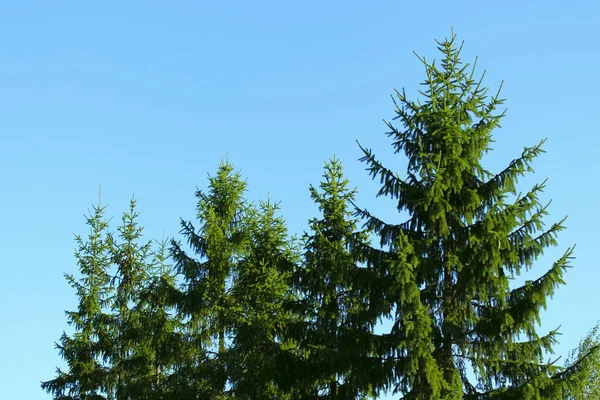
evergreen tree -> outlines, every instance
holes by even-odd
[[[167,263],[168,257],[167,242],[163,239],[159,244],[159,248],[153,255],[153,268],[151,276],[141,290],[140,297],[141,301],[138,309],[141,314],[138,337],[140,350],[138,358],[145,367],[145,380],[142,385],[146,393],[143,398],[164,400],[170,398],[180,398],[173,394],[171,384],[178,381],[176,371],[178,360],[173,356],[178,349],[178,344],[183,342],[182,321],[175,307],[172,294],[177,293],[177,276],[171,265]]]
[[[236,270],[236,278],[232,290],[235,317],[232,321],[233,342],[228,354],[227,361],[232,387],[232,394],[235,399],[293,399],[285,382],[287,369],[282,360],[289,360],[288,354],[296,349],[293,341],[287,340],[282,334],[292,317],[284,305],[291,300],[290,278],[297,256],[294,248],[287,236],[287,230],[282,218],[276,216],[277,205],[270,202],[261,202],[258,209],[249,211],[246,221],[250,241]]]
[[[313,372],[311,386],[314,397],[334,399],[353,399],[372,394],[370,384],[364,370],[371,376],[376,368],[371,357],[373,342],[373,329],[378,315],[369,313],[369,280],[368,271],[360,266],[362,259],[360,252],[368,243],[366,232],[358,231],[350,209],[356,190],[348,189],[348,180],[344,177],[341,163],[335,158],[325,164],[325,170],[319,190],[311,185],[310,190],[311,197],[318,205],[321,216],[310,221],[310,232],[305,235],[304,265],[297,273],[297,288],[301,294],[299,310],[306,324],[306,333],[301,346],[308,354],[307,368]]]
[[[597,323],[588,333],[585,337],[581,339],[576,349],[571,351],[565,365],[566,369],[576,369],[572,372],[578,373],[584,375],[580,381],[580,385],[574,388],[568,398],[570,400],[600,400],[600,352],[597,350],[600,345],[600,327]]]
[[[160,368],[170,364],[171,360],[165,360],[162,345],[157,339],[175,330],[174,317],[164,315],[166,308],[161,304],[161,320],[157,323],[157,315],[150,313],[157,305],[146,299],[152,281],[165,274],[164,253],[153,254],[151,242],[141,243],[143,229],[137,222],[138,214],[135,210],[135,200],[131,200],[129,212],[125,212],[117,236],[109,232],[108,222],[104,218],[104,207],[98,205],[87,219],[91,231],[86,242],[78,236],[79,250],[75,253],[82,278],[77,280],[71,275],[67,275],[68,282],[76,289],[79,300],[79,310],[67,313],[69,323],[75,327],[74,336],[63,335],[57,347],[69,366],[69,372],[58,371],[58,376],[53,380],[42,383],[42,387],[58,399],[142,399],[163,398],[157,395],[160,376],[169,370]]]
[[[138,346],[140,337],[143,333],[140,328],[140,316],[136,309],[140,306],[140,299],[139,295],[148,277],[148,259],[151,248],[151,242],[139,244],[143,229],[137,222],[138,214],[135,210],[135,200],[131,199],[129,212],[122,213],[122,225],[118,227],[118,237],[110,236],[111,252],[111,260],[114,266],[111,282],[114,289],[114,296],[110,299],[111,303],[112,318],[109,323],[112,330],[109,357],[114,383],[114,397],[120,399],[132,398],[134,394],[144,389],[143,378],[151,372],[143,368],[148,367],[148,363],[140,363]]]
[[[544,230],[542,221],[547,212],[547,205],[542,205],[538,198],[545,185],[545,181],[522,195],[516,191],[516,180],[531,170],[531,163],[542,151],[542,142],[526,149],[502,171],[493,175],[481,165],[482,156],[489,150],[493,130],[498,127],[504,113],[496,110],[504,103],[498,94],[490,96],[481,79],[474,79],[474,68],[462,63],[454,35],[438,44],[442,57],[440,65],[422,59],[426,73],[422,100],[411,102],[403,92],[397,91],[396,111],[401,127],[388,123],[395,153],[403,152],[409,160],[404,177],[383,165],[370,150],[361,147],[370,174],[382,183],[378,195],[393,198],[399,211],[408,213],[408,221],[398,224],[386,222],[365,210],[357,212],[366,219],[366,227],[378,234],[383,250],[373,249],[365,252],[371,269],[385,269],[387,278],[381,280],[380,292],[386,302],[394,305],[394,326],[386,336],[391,340],[382,356],[385,363],[391,362],[388,378],[379,388],[391,387],[408,399],[540,399],[562,399],[581,377],[543,359],[556,341],[556,330],[540,336],[535,329],[547,300],[561,284],[574,250],[570,248],[540,277],[519,287],[510,287],[511,279],[528,270],[547,247],[556,245],[556,234],[564,228],[562,220]],[[476,382],[469,381],[470,370],[476,378]]]
[[[161,243],[158,252],[153,251],[152,241],[142,242],[143,228],[137,222],[139,214],[136,210],[136,201],[132,198],[129,211],[123,214],[117,237],[110,236],[113,271],[111,283],[114,288],[114,295],[110,300],[112,315],[111,325],[112,333],[111,353],[109,357],[115,390],[114,397],[118,399],[161,398],[158,387],[168,370],[167,366],[172,362],[165,358],[165,347],[169,338],[173,335],[177,326],[177,319],[171,314],[167,303],[156,301],[162,299],[159,293],[152,293],[157,281],[173,282],[174,277],[166,264],[165,243]]]
[[[66,312],[69,325],[74,328],[74,334],[68,335],[64,332],[56,347],[68,366],[67,372],[57,368],[57,376],[53,379],[42,383],[41,387],[57,399],[72,399],[89,400],[106,399],[113,388],[110,381],[109,367],[104,361],[109,354],[106,343],[110,335],[105,323],[108,317],[104,311],[105,305],[112,293],[109,271],[111,264],[110,244],[107,238],[108,221],[104,218],[105,208],[98,204],[85,220],[90,229],[87,241],[76,235],[78,247],[75,255],[81,278],[77,279],[71,274],[65,274],[68,283],[75,289],[78,300],[78,310]]]
[[[571,247],[538,278],[515,288],[511,283],[549,247],[557,245],[556,236],[564,227],[563,220],[543,228],[548,206],[538,200],[546,181],[521,194],[516,190],[517,179],[528,173],[544,142],[530,147],[495,175],[484,168],[481,162],[505,113],[496,111],[504,103],[498,94],[490,96],[481,79],[474,79],[475,68],[462,63],[454,35],[438,44],[443,57],[439,66],[420,57],[427,73],[421,100],[410,101],[404,91],[397,92],[396,111],[401,127],[388,123],[395,153],[405,153],[409,162],[404,177],[383,165],[370,150],[361,147],[368,170],[382,185],[377,195],[393,198],[396,210],[409,215],[403,223],[389,223],[361,208],[354,216],[366,219],[363,231],[348,211],[355,198],[337,158],[327,163],[320,189],[309,189],[322,215],[310,221],[301,260],[274,203],[248,204],[244,197],[246,183],[228,162],[221,163],[206,192],[196,192],[198,228],[182,219],[182,232],[188,247],[172,239],[170,251],[178,274],[168,264],[164,239],[156,253],[151,242],[143,242],[133,199],[116,236],[109,232],[102,205],[96,206],[86,221],[91,230],[86,240],[78,237],[76,256],[81,278],[66,275],[79,300],[78,310],[66,313],[74,334],[63,334],[57,347],[69,368],[41,386],[56,399],[96,400],[101,399],[352,399],[373,397],[390,388],[408,400],[469,399],[558,399],[591,396],[599,352],[594,330],[563,368],[545,359],[556,342],[557,330],[541,335],[535,329],[548,299],[562,283],[574,251]],[[375,323],[385,318],[394,320],[389,332],[374,334]],[[368,239],[370,232],[378,237],[380,246],[372,247]]]
[[[234,272],[248,240],[243,224],[247,209],[247,205],[243,197],[247,184],[228,162],[220,163],[216,176],[209,178],[209,189],[207,195],[199,190],[195,193],[198,199],[197,218],[201,226],[198,231],[191,222],[181,220],[182,233],[194,254],[188,255],[181,243],[173,241],[171,252],[176,266],[184,281],[184,287],[176,302],[181,315],[185,318],[185,336],[179,345],[177,375],[180,379],[176,393],[182,398],[206,397],[216,399],[226,398],[228,391],[228,381],[225,360],[226,351],[229,346],[226,339],[231,329],[231,317],[234,307],[231,294]]]

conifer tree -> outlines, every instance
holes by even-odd
[[[527,148],[502,171],[494,174],[484,168],[480,161],[492,142],[492,135],[505,113],[497,110],[503,103],[499,93],[490,96],[481,79],[474,79],[475,68],[462,63],[454,35],[438,44],[442,59],[439,64],[421,58],[426,74],[421,100],[411,101],[403,91],[397,91],[396,112],[401,127],[388,122],[394,153],[404,153],[409,161],[403,176],[383,165],[369,149],[361,147],[369,174],[383,184],[377,195],[395,199],[397,211],[408,213],[408,219],[401,223],[386,222],[364,209],[357,213],[366,219],[366,227],[378,235],[383,250],[373,249],[365,252],[371,269],[385,269],[387,279],[381,279],[380,292],[386,302],[394,305],[394,326],[387,335],[390,340],[381,362],[392,362],[387,381],[378,388],[393,388],[406,399],[563,399],[582,376],[545,359],[556,342],[557,331],[539,335],[536,326],[548,299],[563,282],[563,275],[574,253],[571,247],[536,279],[517,287],[511,286],[511,280],[530,268],[547,247],[556,245],[556,235],[564,228],[562,220],[543,229],[547,207],[538,200],[546,181],[523,193],[517,191],[516,180],[531,170],[532,161],[542,153],[542,142]],[[470,371],[476,380],[470,381]]]
[[[176,370],[179,364],[177,359],[173,356],[176,352],[184,334],[181,317],[177,312],[172,294],[177,293],[177,276],[173,268],[168,262],[168,251],[167,242],[164,238],[158,245],[158,250],[153,253],[153,269],[149,279],[141,290],[140,297],[141,301],[138,310],[140,314],[140,320],[138,340],[140,341],[138,359],[145,367],[146,379],[143,384],[146,394],[144,398],[165,400],[171,398],[178,398],[172,389],[171,384],[178,381]]]
[[[112,315],[110,326],[112,330],[110,347],[112,351],[108,355],[112,366],[111,370],[114,380],[114,397],[120,399],[130,398],[144,388],[143,378],[151,372],[143,368],[150,366],[146,363],[139,363],[139,340],[142,333],[140,327],[140,316],[136,309],[140,307],[140,293],[149,276],[148,265],[148,259],[151,249],[151,242],[140,244],[143,229],[137,222],[138,214],[135,210],[135,199],[131,199],[129,212],[123,213],[122,224],[118,228],[118,237],[110,236],[111,254],[111,260],[114,266],[111,282],[114,289],[114,296],[110,299]]]
[[[191,222],[181,220],[182,233],[192,251],[189,256],[180,242],[173,241],[171,253],[176,266],[184,281],[184,287],[176,305],[184,319],[186,336],[179,346],[179,365],[176,372],[180,378],[178,394],[187,398],[204,397],[216,399],[226,398],[228,390],[228,380],[225,362],[226,351],[229,346],[226,339],[231,327],[231,313],[233,309],[231,292],[234,271],[248,240],[243,225],[244,217],[248,207],[243,197],[247,184],[228,162],[222,162],[219,167],[215,176],[209,178],[209,190],[206,194],[199,190],[195,193],[198,199],[197,216],[200,226],[198,231]]]
[[[570,352],[565,364],[566,369],[576,367],[576,372],[583,375],[583,379],[580,380],[580,385],[574,388],[570,394],[567,400],[600,400],[600,352],[597,350],[600,345],[600,325],[597,323],[580,341],[577,347]]]
[[[136,210],[136,201],[132,198],[129,211],[123,214],[117,237],[109,235],[113,266],[111,283],[114,289],[114,295],[110,300],[112,315],[111,325],[112,331],[111,353],[109,357],[115,390],[114,394],[116,399],[160,398],[158,386],[172,361],[164,359],[166,340],[176,331],[177,319],[170,312],[166,302],[156,303],[160,296],[151,292],[156,281],[162,279],[172,283],[173,276],[166,265],[165,242],[161,243],[158,252],[153,251],[153,241],[142,241],[143,229],[137,222],[139,214]]]
[[[110,244],[107,238],[108,221],[104,218],[105,208],[99,203],[85,220],[90,229],[87,239],[76,236],[78,247],[75,254],[81,277],[77,278],[69,273],[65,275],[71,287],[75,288],[78,299],[78,309],[66,312],[68,323],[75,330],[71,336],[64,332],[56,346],[61,356],[67,363],[68,371],[57,369],[57,376],[53,379],[42,383],[41,387],[57,399],[74,399],[89,400],[106,399],[112,388],[108,365],[103,361],[109,353],[106,342],[110,336],[105,323],[108,316],[104,310],[105,305],[112,293],[109,271],[111,264]]]
[[[287,368],[281,362],[290,358],[285,354],[296,350],[293,341],[287,340],[282,334],[292,317],[284,305],[291,300],[290,277],[295,265],[297,254],[288,237],[284,221],[276,215],[278,206],[268,201],[260,203],[258,209],[249,210],[245,224],[250,240],[237,267],[235,280],[232,290],[235,318],[232,319],[232,345],[228,353],[227,362],[232,388],[232,394],[235,399],[257,400],[262,399],[290,399],[292,394],[283,382],[287,379],[285,375]]]
[[[305,235],[304,265],[297,273],[297,289],[301,292],[300,307],[306,326],[306,335],[301,346],[309,354],[306,368],[313,372],[311,386],[314,397],[334,399],[354,399],[372,394],[370,384],[363,371],[367,370],[370,376],[376,368],[370,361],[373,342],[373,329],[378,315],[369,314],[369,286],[368,271],[360,266],[362,257],[359,251],[368,244],[366,232],[357,230],[355,219],[350,210],[356,191],[348,188],[348,180],[344,177],[341,163],[336,157],[325,164],[325,170],[320,190],[310,185],[311,198],[317,203],[321,216],[310,221],[310,232]]]
[[[76,256],[82,278],[77,280],[71,275],[67,275],[68,282],[78,291],[79,310],[67,313],[70,324],[76,328],[72,338],[63,333],[58,349],[69,366],[69,372],[58,371],[58,376],[53,380],[42,383],[42,387],[58,399],[103,399],[164,398],[159,395],[158,386],[161,376],[170,370],[165,365],[171,365],[172,361],[158,356],[164,353],[159,337],[172,334],[175,329],[174,318],[170,315],[164,315],[166,308],[160,303],[162,320],[157,322],[157,315],[149,312],[158,305],[151,302],[147,293],[151,288],[151,281],[165,275],[164,254],[152,252],[152,242],[141,243],[143,229],[137,222],[138,214],[135,209],[135,200],[131,200],[129,211],[123,214],[122,225],[118,227],[118,236],[109,232],[108,222],[104,217],[104,207],[98,205],[86,222],[90,227],[90,234],[86,241],[77,236],[79,247]]]

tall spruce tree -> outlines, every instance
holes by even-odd
[[[180,398],[209,398],[216,399],[227,398],[229,390],[228,375],[226,369],[226,353],[229,345],[226,339],[231,329],[231,319],[234,308],[231,293],[236,266],[249,240],[243,223],[248,207],[243,196],[246,189],[246,183],[229,162],[224,162],[219,165],[216,175],[209,178],[209,188],[206,194],[199,190],[195,193],[198,199],[197,218],[200,225],[198,231],[190,221],[181,221],[182,233],[192,251],[189,255],[180,242],[173,241],[171,251],[176,266],[184,281],[184,288],[176,302],[181,315],[185,318],[185,338],[179,345],[177,375],[180,379],[176,393]]]
[[[392,361],[387,381],[378,388],[393,388],[406,399],[563,399],[582,376],[544,359],[556,342],[557,330],[540,336],[535,328],[548,299],[561,284],[573,252],[571,247],[538,278],[518,287],[510,287],[511,279],[528,270],[547,247],[556,245],[556,234],[564,228],[561,220],[544,229],[542,221],[548,210],[538,198],[545,185],[545,181],[523,194],[516,190],[516,179],[530,171],[533,160],[542,153],[542,143],[527,148],[502,171],[494,174],[482,167],[481,160],[492,142],[492,134],[505,114],[496,110],[504,103],[498,94],[490,96],[481,79],[474,79],[475,68],[461,62],[460,49],[453,35],[440,43],[441,64],[421,59],[426,73],[422,100],[410,101],[404,91],[397,91],[396,112],[401,128],[387,122],[395,153],[404,153],[409,161],[404,177],[382,164],[369,149],[361,147],[369,173],[383,184],[377,195],[395,199],[397,211],[408,213],[408,221],[398,224],[386,222],[364,209],[357,213],[366,219],[366,227],[378,235],[383,251],[374,248],[365,252],[371,269],[386,269],[380,293],[395,308],[393,329],[386,336],[391,340],[382,355],[385,363]]]
[[[140,315],[139,329],[136,338],[139,342],[137,357],[138,361],[143,367],[144,375],[143,388],[146,393],[142,398],[166,400],[171,398],[178,399],[177,391],[172,389],[173,384],[178,382],[177,369],[179,362],[174,355],[179,349],[179,344],[185,342],[181,316],[177,312],[174,297],[177,298],[177,276],[172,266],[168,262],[168,243],[164,238],[158,245],[158,249],[153,252],[153,267],[149,278],[140,290],[140,302],[136,308]]]
[[[177,318],[169,310],[168,303],[156,301],[162,298],[157,294],[151,293],[157,280],[172,281],[173,275],[166,263],[165,244],[163,240],[157,252],[153,250],[153,240],[143,241],[143,227],[138,224],[139,214],[136,210],[136,199],[131,199],[129,211],[122,214],[122,223],[117,229],[119,234],[109,236],[113,264],[111,284],[114,289],[114,296],[110,299],[111,315],[110,326],[112,330],[110,352],[106,356],[110,360],[114,389],[114,397],[118,399],[163,398],[158,386],[169,371],[168,366],[173,362],[165,358],[165,350],[166,340],[174,334],[177,326]]]
[[[77,278],[69,273],[65,275],[68,282],[75,289],[78,300],[78,309],[66,312],[68,323],[75,330],[71,336],[64,332],[56,346],[61,356],[67,363],[68,371],[57,369],[57,376],[53,379],[42,383],[41,387],[57,399],[84,399],[89,400],[106,399],[113,389],[111,382],[109,365],[104,361],[111,350],[105,345],[110,335],[105,323],[108,317],[105,311],[105,305],[112,293],[110,281],[111,252],[107,234],[108,222],[104,217],[105,207],[99,203],[85,220],[90,229],[87,239],[76,236],[78,247],[75,254],[81,277]]]
[[[378,367],[372,363],[373,329],[379,315],[369,312],[370,282],[367,269],[361,267],[362,256],[360,250],[368,244],[367,232],[357,230],[357,220],[352,216],[351,207],[356,191],[348,188],[349,181],[344,177],[341,163],[335,157],[325,164],[325,171],[319,189],[310,186],[311,197],[319,207],[320,217],[310,220],[310,232],[305,235],[304,265],[296,272],[297,288],[301,294],[299,311],[305,324],[306,332],[300,347],[309,354],[306,368],[312,372],[308,386],[312,388],[313,398],[354,399],[372,395],[370,383],[363,371],[368,370],[368,375],[373,375]]]
[[[142,289],[149,277],[149,258],[151,250],[151,242],[139,243],[142,236],[143,229],[137,222],[138,214],[135,209],[136,202],[134,198],[130,202],[130,210],[122,214],[122,224],[117,229],[119,233],[115,236],[111,235],[109,242],[111,246],[111,259],[113,266],[111,284],[114,289],[114,296],[110,299],[112,320],[107,321],[113,333],[109,336],[111,350],[107,355],[110,361],[114,390],[113,396],[118,399],[125,399],[134,397],[144,391],[148,383],[145,378],[152,373],[151,365],[147,362],[141,362],[143,358],[141,350],[138,346],[143,332],[140,325],[141,320],[139,312],[142,306],[140,296]]]
[[[282,335],[293,316],[285,306],[292,298],[290,278],[298,257],[296,249],[288,237],[286,226],[282,218],[276,215],[278,205],[268,201],[259,203],[258,209],[251,209],[247,216],[245,225],[249,233],[249,242],[237,267],[235,281],[232,290],[235,318],[232,319],[232,345],[228,353],[227,362],[232,388],[232,394],[235,399],[257,400],[262,399],[291,399],[294,394],[286,383],[288,369],[284,363],[296,348],[294,342],[289,340]]]

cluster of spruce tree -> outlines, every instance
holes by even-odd
[[[197,191],[196,221],[181,221],[181,238],[163,242],[144,241],[133,199],[116,232],[110,230],[103,205],[95,206],[87,220],[89,236],[77,237],[79,277],[66,276],[80,300],[77,310],[66,312],[73,334],[64,334],[56,345],[68,368],[41,386],[58,399],[367,399],[391,390],[403,399],[563,399],[585,386],[595,346],[565,368],[545,359],[556,342],[556,330],[540,336],[536,329],[547,300],[561,283],[573,253],[571,247],[536,279],[514,288],[513,279],[530,268],[546,247],[556,245],[556,234],[563,229],[562,220],[545,229],[542,222],[548,207],[538,201],[544,182],[521,194],[516,188],[517,179],[531,170],[531,163],[542,152],[541,143],[528,147],[502,171],[491,173],[480,164],[504,113],[498,109],[504,101],[473,77],[475,68],[461,62],[454,35],[439,43],[440,65],[422,60],[426,74],[421,100],[410,101],[403,92],[396,92],[396,123],[387,123],[394,152],[406,155],[409,164],[402,175],[383,165],[369,149],[361,147],[368,172],[382,184],[377,195],[392,198],[397,212],[410,216],[405,222],[393,225],[355,204],[354,193],[336,157],[328,162],[320,185],[309,190],[320,211],[300,240],[291,238],[276,205],[269,201],[252,204],[245,199],[246,182],[227,161],[220,165],[205,191]],[[392,321],[387,330],[378,324],[383,320]]]

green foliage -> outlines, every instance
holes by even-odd
[[[228,346],[225,338],[231,331],[231,321],[235,313],[235,306],[231,292],[234,274],[237,269],[237,265],[249,240],[246,234],[245,223],[248,207],[243,197],[246,187],[246,183],[228,162],[224,162],[219,166],[216,176],[209,178],[209,189],[207,195],[198,189],[196,196],[198,200],[197,217],[200,227],[197,231],[191,222],[181,221],[182,233],[193,253],[188,255],[180,243],[173,240],[171,251],[176,266],[184,281],[183,291],[177,296],[176,305],[185,321],[185,333],[178,357],[181,361],[179,369],[183,387],[199,396],[209,396],[213,398],[225,398],[228,380],[225,368],[225,357]]]
[[[159,384],[173,363],[164,352],[164,340],[175,332],[176,323],[164,303],[156,301],[156,296],[147,294],[152,290],[152,283],[158,279],[169,279],[165,273],[164,242],[159,253],[153,253],[151,242],[141,243],[142,229],[137,222],[138,214],[135,210],[135,200],[131,200],[129,212],[124,213],[117,237],[108,231],[110,225],[104,217],[105,207],[98,205],[86,221],[91,230],[87,240],[77,236],[78,249],[76,255],[81,278],[77,279],[71,275],[67,275],[67,280],[76,290],[79,301],[78,310],[67,312],[69,323],[75,331],[71,337],[64,332],[57,347],[68,365],[68,371],[57,370],[57,377],[42,384],[42,388],[58,399],[97,399],[160,398]]]
[[[198,202],[197,215],[201,227],[197,230],[190,222],[182,222],[182,232],[195,255],[188,255],[180,243],[172,241],[172,254],[186,284],[175,303],[186,321],[186,345],[181,347],[182,368],[186,371],[180,384],[188,394],[194,391],[192,381],[198,388],[197,395],[213,398],[238,398],[243,399],[284,398],[277,381],[288,379],[282,374],[281,359],[287,358],[294,347],[280,335],[291,315],[282,306],[292,298],[288,280],[296,257],[293,244],[289,240],[283,219],[276,216],[277,206],[269,202],[261,203],[258,208],[244,200],[246,183],[229,162],[220,165],[215,177],[211,177],[208,194],[197,191]]]
[[[295,277],[296,287],[300,294],[298,308],[304,327],[301,349],[308,355],[304,368],[311,370],[310,383],[305,382],[311,389],[313,396],[334,399],[346,399],[371,395],[371,385],[364,371],[371,363],[367,361],[373,352],[373,330],[377,316],[369,312],[369,284],[372,280],[368,270],[361,268],[362,256],[360,250],[368,245],[366,232],[358,231],[350,209],[356,190],[348,190],[348,181],[343,175],[341,163],[335,158],[326,163],[320,189],[310,186],[311,197],[319,207],[320,217],[310,220],[310,232],[304,236],[304,260],[302,268],[298,269]]]
[[[291,292],[289,284],[290,272],[296,257],[295,250],[290,243],[283,219],[276,216],[277,205],[268,202],[260,203],[258,210],[251,210],[248,220],[248,227],[250,234],[250,242],[239,264],[232,293],[236,316],[232,324],[233,341],[228,360],[233,397],[237,399],[279,399],[290,398],[280,389],[280,381],[286,379],[284,374],[285,368],[279,361],[286,358],[286,353],[293,351],[294,345],[282,337],[282,331],[289,323],[291,316],[284,308],[284,303],[291,300]]]
[[[596,398],[599,360],[597,327],[582,341],[564,368],[547,359],[559,332],[537,333],[541,312],[562,281],[574,253],[571,247],[536,279],[516,287],[515,278],[531,268],[547,247],[557,245],[556,236],[563,228],[564,219],[545,228],[548,205],[539,200],[545,180],[523,193],[517,191],[517,180],[529,172],[545,141],[527,148],[498,173],[487,171],[480,160],[490,149],[492,134],[504,116],[499,91],[492,95],[475,74],[475,67],[462,63],[454,36],[439,43],[440,64],[421,58],[426,76],[419,101],[409,100],[404,91],[396,91],[396,123],[386,122],[394,153],[405,154],[408,166],[402,175],[380,162],[371,150],[361,147],[369,174],[382,185],[377,194],[393,199],[395,211],[408,216],[404,223],[389,223],[354,204],[356,190],[349,189],[339,159],[327,161],[320,186],[309,191],[319,210],[300,243],[290,238],[277,204],[268,201],[252,204],[245,199],[246,183],[229,162],[221,162],[206,191],[197,190],[196,222],[181,221],[182,242],[178,241],[144,242],[133,199],[116,233],[111,233],[101,204],[85,220],[91,231],[86,239],[77,236],[76,258],[81,277],[66,275],[79,300],[78,310],[66,312],[73,334],[63,333],[57,348],[69,367],[41,386],[56,399],[373,399],[389,389],[409,400]],[[381,320],[392,320],[391,329],[382,333],[375,328]]]
[[[135,210],[136,202],[132,199],[129,212],[123,214],[122,225],[118,227],[118,238],[112,238],[113,262],[116,267],[115,275],[110,283],[114,286],[112,334],[114,352],[111,358],[115,380],[115,398],[161,398],[161,382],[170,375],[173,362],[170,358],[170,343],[181,322],[174,314],[173,308],[169,306],[168,298],[161,293],[157,285],[174,285],[174,276],[167,261],[165,240],[159,243],[158,251],[154,251],[152,241],[141,242],[143,229],[137,222],[139,215]]]
[[[585,337],[581,339],[576,349],[573,349],[570,353],[565,364],[566,369],[575,374],[579,374],[581,377],[568,398],[570,400],[596,400],[600,399],[600,328],[597,323],[588,333]]]
[[[104,306],[111,294],[109,270],[111,263],[110,245],[107,238],[108,223],[104,217],[105,208],[99,204],[85,220],[90,229],[87,241],[76,235],[78,247],[75,255],[81,275],[80,280],[71,275],[66,274],[66,279],[75,290],[79,301],[78,310],[66,312],[69,325],[73,327],[75,332],[71,337],[64,332],[56,346],[68,366],[67,372],[57,368],[57,378],[42,383],[42,388],[53,395],[57,399],[105,399],[104,394],[112,390],[109,380],[109,372],[103,360],[108,355],[103,342],[109,335],[104,322],[109,317],[103,312]]]
[[[382,185],[378,195],[395,199],[397,210],[408,213],[408,220],[400,224],[387,223],[363,209],[357,213],[366,219],[366,227],[376,232],[385,251],[381,254],[370,250],[370,266],[384,270],[387,278],[382,293],[395,307],[395,324],[389,335],[393,338],[386,352],[386,357],[395,360],[388,385],[408,399],[514,398],[531,399],[563,398],[578,377],[566,373],[552,362],[544,362],[544,356],[556,341],[556,330],[540,337],[534,329],[547,300],[563,282],[562,277],[572,257],[571,247],[539,278],[515,289],[510,287],[510,280],[529,268],[546,247],[556,245],[555,235],[564,228],[561,220],[544,231],[542,217],[548,212],[537,198],[545,183],[536,185],[524,195],[516,192],[516,180],[531,170],[531,163],[541,152],[543,141],[532,147],[526,147],[522,155],[497,174],[492,174],[480,164],[492,141],[492,132],[505,114],[496,110],[503,102],[498,93],[490,96],[481,79],[474,79],[475,68],[463,63],[454,36],[438,44],[442,59],[439,65],[421,58],[426,74],[421,101],[410,101],[404,91],[397,91],[396,118],[401,124],[400,128],[387,121],[394,152],[406,154],[408,164],[404,177],[385,167],[370,150],[364,148],[364,161],[372,177],[379,179]],[[477,378],[474,383],[469,380],[470,369]]]

